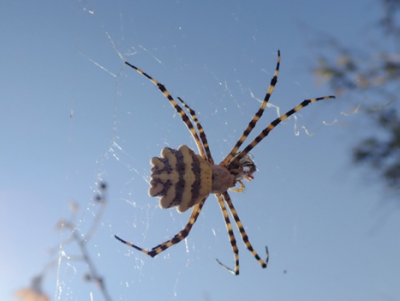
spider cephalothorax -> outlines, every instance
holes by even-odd
[[[208,197],[212,193],[222,193],[233,187],[239,182],[244,179],[249,180],[253,179],[252,173],[256,171],[255,165],[249,154],[238,160],[237,168],[230,170],[224,166],[212,164],[200,156],[195,154],[187,145],[181,145],[178,150],[167,148],[162,149],[161,153],[161,157],[153,157],[150,162],[152,166],[149,193],[150,197],[160,197],[159,206],[164,209],[176,207],[178,212],[182,213]]]
[[[266,95],[260,107],[233,148],[219,165],[215,165],[211,153],[205,133],[194,111],[178,96],[179,103],[188,111],[190,118],[180,105],[175,101],[163,85],[141,70],[127,62],[124,63],[152,81],[170,102],[188,128],[197,145],[199,155],[185,145],[180,146],[178,150],[165,147],[161,152],[161,157],[154,157],[151,161],[152,166],[149,196],[160,197],[160,208],[166,208],[177,207],[178,211],[182,213],[189,209],[193,208],[190,218],[184,229],[177,234],[171,239],[155,247],[148,251],[115,236],[120,241],[148,255],[153,257],[186,238],[197,219],[209,194],[215,195],[221,209],[227,228],[235,260],[235,268],[232,270],[217,260],[219,264],[234,274],[239,275],[239,254],[228,213],[225,204],[227,204],[246,247],[253,255],[263,268],[267,267],[269,255],[266,247],[266,261],[262,260],[252,246],[231,200],[228,190],[243,192],[245,187],[241,180],[252,180],[256,167],[249,152],[261,141],[282,121],[309,104],[323,99],[334,98],[334,96],[328,96],[306,100],[273,121],[249,144],[241,152],[239,149],[261,117],[277,82],[280,63],[280,53],[278,50],[278,60],[274,75],[271,81]],[[241,188],[234,188],[238,182]]]

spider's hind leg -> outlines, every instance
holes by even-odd
[[[191,116],[198,130],[202,144],[203,144],[208,161],[212,164],[214,164],[214,161],[211,155],[211,153],[206,135],[203,128],[200,123],[194,110],[179,97],[177,97],[177,98],[186,109],[187,109]]]
[[[177,244],[188,236],[201,211],[206,199],[203,199],[199,204],[194,206],[191,216],[187,224],[183,230],[182,230],[171,239],[155,247],[148,251],[126,241],[115,235],[116,239],[125,244],[142,252],[151,257],[154,257],[167,249],[173,245]]]
[[[180,116],[182,120],[186,125],[190,132],[193,138],[194,139],[198,149],[203,158],[206,158],[205,152],[203,146],[191,121],[185,112],[178,104],[171,95],[164,85],[160,83],[149,75],[137,67],[133,65],[128,62],[125,62],[125,64],[136,70],[139,73],[147,78],[157,86],[157,87],[169,101],[172,106]]]

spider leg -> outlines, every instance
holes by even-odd
[[[179,97],[177,97],[177,98],[188,111],[193,119],[194,122],[198,130],[200,137],[202,143],[206,153],[208,160],[211,164],[214,164],[214,160],[212,158],[209,146],[204,130],[199,121],[194,110],[188,105]]]
[[[230,241],[234,255],[235,261],[235,269],[233,270],[223,264],[217,259],[216,260],[219,264],[230,272],[235,275],[239,275],[239,251],[236,242],[229,216],[221,194],[217,194],[216,196],[220,206],[225,222],[229,236]]]
[[[165,242],[164,242],[148,251],[137,246],[122,239],[115,234],[115,238],[123,243],[144,253],[149,256],[154,257],[167,249],[173,245],[177,244],[188,236],[201,211],[206,199],[203,199],[200,203],[194,206],[191,216],[187,224],[183,230],[182,230],[171,239]]]
[[[229,188],[229,190],[239,193],[242,193],[245,189],[245,185],[241,182],[243,181],[238,181],[241,187],[239,188]]]
[[[331,98],[335,98],[335,96],[324,96],[326,97],[322,97],[310,99],[305,100],[295,107],[287,112],[283,115],[277,118],[268,125],[250,144],[241,152],[239,154],[235,159],[235,160],[239,160],[248,153],[261,141],[281,122],[308,105],[308,104],[322,100]]]
[[[226,166],[232,158],[237,152],[239,148],[254,128],[256,124],[263,114],[263,113],[277,82],[279,71],[281,55],[280,57],[280,52],[278,49],[278,56],[276,68],[273,78],[271,80],[268,90],[259,110],[255,114],[245,130],[233,148],[223,161],[219,164],[225,166]]]
[[[178,105],[164,85],[160,83],[149,75],[140,69],[133,65],[128,62],[125,62],[125,64],[136,70],[139,73],[146,77],[157,86],[157,87],[164,95],[170,102],[171,104],[177,112],[181,117],[182,121],[185,123],[189,130],[192,136],[196,143],[198,149],[203,158],[206,158],[205,154],[204,149],[199,138],[193,125],[189,118],[182,108]]]
[[[266,268],[268,264],[269,258],[269,254],[267,246],[266,249],[266,258],[265,262],[264,262],[253,248],[250,242],[247,234],[244,228],[234,207],[228,192],[224,192],[223,195],[226,202],[235,220],[236,224],[237,227],[242,237],[242,239],[246,247],[252,254],[262,267],[262,268]]]

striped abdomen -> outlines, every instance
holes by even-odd
[[[153,164],[150,184],[149,195],[153,197],[160,197],[160,207],[164,209],[177,206],[178,212],[184,212],[191,207],[199,203],[204,199],[208,197],[212,190],[212,165],[200,156],[195,154],[188,146],[182,144],[178,150],[167,148],[162,149],[160,158],[154,156],[151,160],[152,166]]]

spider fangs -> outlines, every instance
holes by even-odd
[[[236,158],[240,153],[240,152],[236,154],[236,156],[228,163],[228,167],[231,168],[236,164],[237,166],[236,168],[232,170],[232,168],[230,171],[231,173],[238,169],[240,171],[235,176],[236,181],[239,182],[243,179],[247,179],[245,180],[250,181],[255,178],[251,175],[256,171],[256,167],[254,162],[253,162],[251,154],[247,154],[245,155],[236,162],[235,160]]]

